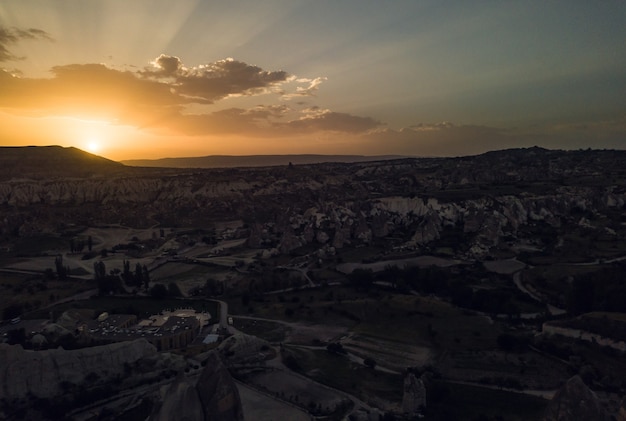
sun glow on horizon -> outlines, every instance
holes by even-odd
[[[100,142],[96,139],[92,138],[87,140],[86,146],[85,146],[87,151],[94,154],[99,152],[101,150],[101,146]]]

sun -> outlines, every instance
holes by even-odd
[[[86,148],[88,152],[92,153],[96,153],[100,151],[101,149],[100,143],[97,140],[93,139],[89,139],[86,143]]]

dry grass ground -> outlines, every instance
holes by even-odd
[[[269,397],[265,394],[259,392],[241,383],[237,383],[237,387],[240,395],[244,416],[246,420],[266,421],[284,420],[303,421],[308,421],[311,419],[309,415],[296,407]]]

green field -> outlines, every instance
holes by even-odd
[[[288,347],[287,352],[292,354],[299,366],[298,371],[319,382],[354,395],[365,401],[377,398],[394,403],[400,403],[402,399],[403,387],[403,379],[402,375],[381,372],[350,361],[346,356],[332,353],[321,349],[306,349],[295,347]]]
[[[547,400],[537,397],[505,391],[466,385],[435,381],[432,386],[430,396],[425,413],[426,419],[439,420],[484,420],[533,421],[541,419],[548,404]]]

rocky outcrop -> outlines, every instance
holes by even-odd
[[[187,421],[204,421],[205,417],[203,409],[196,388],[183,374],[180,374],[168,387],[164,388],[164,392],[161,398],[161,405],[156,407],[149,420],[154,421],[184,420]]]
[[[64,393],[64,386],[82,384],[87,376],[112,379],[124,375],[125,364],[131,364],[145,357],[153,356],[157,350],[146,341],[142,339],[131,342],[124,342],[107,345],[68,351],[61,349],[38,351],[27,351],[18,345],[0,344],[0,399],[20,399],[30,395],[39,398],[51,398],[59,396]]]
[[[264,361],[271,347],[268,342],[255,336],[249,335],[239,332],[237,332],[221,343],[219,347],[219,353],[223,356],[226,363],[230,365],[235,364],[252,363]]]
[[[419,414],[422,409],[426,407],[426,390],[425,385],[422,379],[416,377],[413,373],[409,373],[404,379],[404,383],[402,405],[402,412],[412,415]]]
[[[588,388],[579,376],[574,376],[568,380],[564,386],[557,392],[547,407],[543,420],[546,421],[572,421],[585,420],[608,421],[610,418],[594,392]]]
[[[150,421],[180,420],[191,421],[210,421],[214,420],[233,421],[243,421],[243,411],[237,387],[215,350],[207,354],[206,365],[197,381],[180,374],[170,386],[162,390],[161,399],[161,404],[156,407],[150,417]]]
[[[607,151],[565,152],[532,149],[512,150],[456,159],[419,159],[349,164],[329,164],[291,169],[275,168],[236,170],[153,170],[115,176],[74,179],[27,179],[0,181],[0,203],[4,217],[0,222],[0,234],[25,236],[58,232],[57,227],[64,224],[117,223],[134,226],[151,226],[156,221],[166,225],[172,221],[179,225],[191,224],[199,219],[228,218],[249,221],[248,246],[255,248],[276,248],[283,254],[307,245],[330,246],[338,249],[371,244],[381,238],[391,238],[405,249],[426,249],[453,230],[464,236],[463,254],[487,254],[492,247],[501,245],[504,238],[517,239],[523,236],[539,237],[533,227],[554,229],[581,221],[581,213],[606,214],[626,204],[626,189],[618,184],[610,186],[610,174],[626,166],[626,153]],[[53,214],[49,208],[63,205],[63,215]],[[553,232],[541,232],[548,240]],[[568,184],[565,177],[575,181]]]
[[[616,421],[626,421],[626,397],[624,397],[621,402],[620,408],[618,410],[616,417]]]

